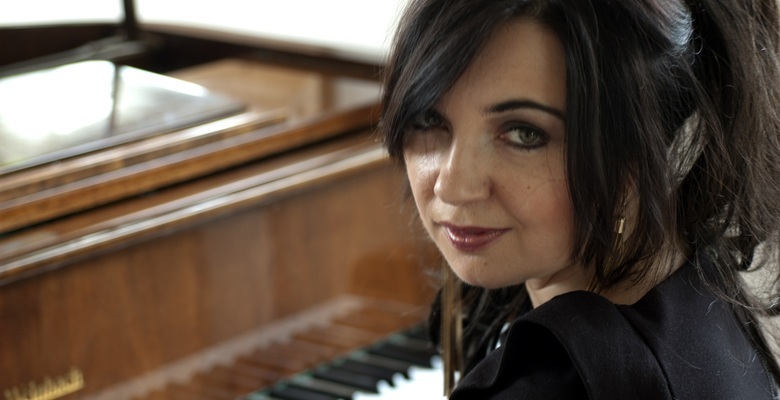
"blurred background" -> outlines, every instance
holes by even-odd
[[[377,135],[381,72],[398,16],[406,0],[28,0],[0,2],[0,369],[0,391],[5,399],[130,400],[355,398],[407,387],[399,398],[418,397],[423,387],[441,394],[441,374],[424,326],[441,260],[417,224],[413,206],[404,202],[404,173],[390,161]]]
[[[329,1],[309,0],[208,0],[135,0],[137,18],[141,24],[184,26],[197,26],[202,28],[292,42],[305,43],[364,60],[375,61],[384,57],[392,30],[400,10],[408,0],[333,0]],[[0,27],[88,23],[119,23],[124,16],[122,1],[92,0],[29,0],[25,1],[8,1],[0,3]]]

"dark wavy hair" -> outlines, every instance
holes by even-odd
[[[411,2],[400,24],[385,73],[380,131],[391,156],[402,166],[404,144],[412,119],[432,108],[464,72],[497,26],[519,18],[534,19],[553,29],[563,43],[567,65],[566,172],[574,212],[573,259],[594,271],[593,290],[603,290],[625,281],[635,285],[647,277],[647,260],[657,260],[668,244],[680,242],[710,254],[719,272],[711,284],[715,292],[730,302],[775,376],[780,382],[780,370],[758,326],[757,314],[780,315],[780,283],[777,253],[780,222],[780,116],[779,17],[775,0],[420,0]],[[470,369],[493,343],[501,326],[512,316],[530,306],[523,285],[490,291],[470,286],[463,289],[467,305],[466,352]],[[628,188],[637,195],[637,218],[618,260],[613,252],[615,216],[622,215]],[[746,290],[740,272],[764,267],[773,277],[761,302]],[[432,319],[438,319],[438,304],[434,304]]]

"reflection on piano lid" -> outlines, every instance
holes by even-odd
[[[114,146],[157,134],[172,131],[241,112],[245,107],[242,103],[211,92],[198,85],[126,66],[119,66],[107,61],[85,61],[7,77],[0,79],[0,172],[7,172]]]

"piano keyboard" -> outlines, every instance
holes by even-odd
[[[334,400],[338,399],[361,400],[379,399],[383,400],[416,398],[435,399],[442,396],[443,384],[443,377],[441,361],[432,346],[423,327],[419,325],[401,333],[397,333],[379,342],[348,354],[304,373],[278,383],[271,388],[245,396],[242,400]]]
[[[442,398],[443,382],[441,362],[427,337],[427,332],[419,323],[422,315],[411,312],[399,312],[398,308],[382,308],[373,303],[333,318],[326,324],[313,326],[298,331],[283,340],[272,341],[251,351],[232,358],[230,362],[214,365],[183,380],[178,380],[140,396],[131,397],[134,400],[330,400],[341,399],[362,400],[375,399]]]

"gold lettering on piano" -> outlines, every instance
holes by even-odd
[[[75,392],[84,388],[85,384],[83,372],[76,368],[72,368],[68,373],[53,379],[49,377],[45,377],[41,383],[30,382],[27,386],[23,386],[5,390],[5,400],[51,400],[59,398]]]

